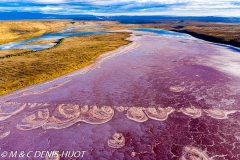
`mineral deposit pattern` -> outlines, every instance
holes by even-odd
[[[47,82],[32,86],[0,97],[0,149],[19,151],[25,150],[68,151],[81,150],[86,151],[83,159],[91,160],[96,159],[149,159],[166,160],[170,159],[191,160],[199,159],[204,160],[212,159],[217,160],[235,160],[240,159],[240,78],[240,74],[236,69],[240,64],[240,54],[223,47],[189,37],[176,37],[155,35],[142,32],[140,37],[138,32],[134,31],[131,39],[132,43],[117,50],[100,56],[92,65]]]

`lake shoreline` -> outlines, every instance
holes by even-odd
[[[234,40],[226,41],[223,39],[216,37],[208,35],[203,34],[190,31],[186,30],[181,30],[171,29],[168,31],[173,31],[175,32],[188,34],[196,38],[204,40],[210,42],[222,44],[229,45],[240,48],[240,42],[232,41]]]

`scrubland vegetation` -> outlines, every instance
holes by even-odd
[[[103,53],[114,50],[121,46],[131,43],[125,39],[129,37],[129,33],[123,32],[121,33],[114,33],[82,36],[63,39],[55,47],[48,49],[34,52],[30,51],[26,51],[14,54],[16,56],[11,56],[6,58],[0,59],[0,95],[34,84],[48,80],[57,77],[88,65],[93,62],[93,60]]]

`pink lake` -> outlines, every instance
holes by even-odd
[[[209,159],[220,160],[224,159],[233,160],[240,159],[240,69],[240,54],[226,47],[217,45],[190,37],[180,37],[164,36],[151,33],[133,31],[132,43],[117,50],[102,55],[91,65],[58,78],[19,90],[0,97],[0,154],[4,151],[10,152],[15,151],[21,152],[38,151],[86,151],[83,157],[79,157],[74,159],[98,160],[147,159],[167,160],[172,159]],[[115,132],[121,133],[124,138],[122,145],[116,144],[120,148],[112,148],[108,141]],[[39,157],[31,158],[34,159],[46,159]],[[71,159],[68,157],[61,157],[61,159]],[[31,159],[25,156],[21,159]]]

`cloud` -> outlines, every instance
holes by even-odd
[[[24,11],[44,13],[59,14],[84,14],[107,15],[176,15],[199,16],[205,15],[213,16],[211,15],[226,16],[240,16],[240,4],[239,0],[181,0],[100,0],[49,0],[0,0],[0,8],[2,12],[7,11]]]
[[[41,3],[48,3],[46,4],[51,3],[63,3],[66,1],[64,0],[34,0],[30,2]]]

